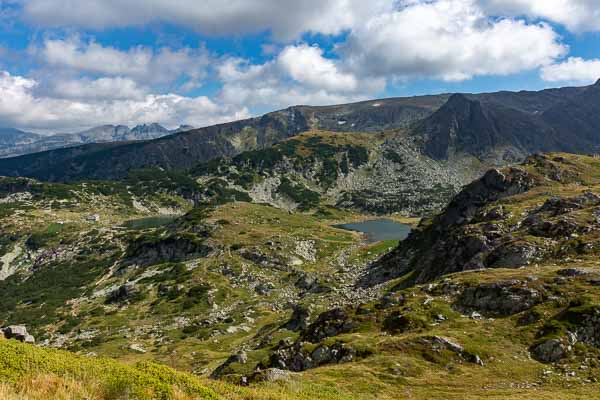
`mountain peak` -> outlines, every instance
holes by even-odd
[[[134,133],[138,133],[157,132],[161,132],[168,133],[168,130],[161,125],[157,123],[153,123],[149,124],[143,124],[135,126],[131,131]]]
[[[420,123],[414,131],[425,138],[424,150],[427,155],[437,160],[448,159],[450,153],[458,151],[472,151],[479,154],[493,142],[494,130],[493,124],[488,120],[480,102],[469,98],[463,94],[453,94],[442,107]]]

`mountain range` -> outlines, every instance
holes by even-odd
[[[114,142],[148,140],[193,129],[190,125],[183,125],[176,129],[169,130],[156,123],[138,125],[131,129],[122,125],[105,125],[96,127],[77,133],[57,134],[45,135],[23,131],[12,128],[0,128],[0,158],[12,157],[54,149],[80,145],[90,143]]]
[[[294,208],[302,204],[280,193],[281,181],[290,181],[296,188],[317,193],[332,205],[379,213],[398,212],[409,215],[422,215],[441,208],[463,186],[493,167],[501,167],[523,161],[530,153],[559,151],[582,153],[600,153],[600,82],[589,86],[530,91],[471,94],[452,94],[375,100],[343,105],[318,107],[296,106],[254,118],[177,133],[150,140],[84,144],[0,160],[0,175],[25,176],[47,181],[70,182],[93,179],[122,179],[136,169],[153,168],[175,171],[195,171],[205,179],[219,178],[217,187],[245,192],[253,199],[274,205]],[[322,133],[330,145],[332,135],[337,135],[344,144],[319,155],[323,148],[304,145],[304,154],[283,154],[277,149],[290,148],[284,144],[308,131]],[[349,170],[342,161],[355,138],[367,156],[359,163],[351,163]],[[242,159],[273,156],[278,153],[276,162],[267,169],[254,162],[254,168],[237,165],[236,157],[241,155]],[[230,175],[241,168],[256,178],[242,187]],[[90,137],[118,137],[128,140],[125,128],[113,127],[111,132],[124,132],[105,135],[94,133]],[[221,167],[211,169],[201,165],[214,159]],[[333,179],[316,179],[327,169]],[[130,133],[136,138],[145,137],[135,127]],[[331,165],[331,156],[340,161]]]

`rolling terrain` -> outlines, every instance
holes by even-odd
[[[69,388],[72,398],[86,390],[106,399],[117,398],[125,391],[138,398],[229,398],[252,399],[289,398],[359,399],[411,397],[416,398],[594,398],[600,374],[597,319],[599,267],[597,256],[600,163],[597,158],[562,153],[529,157],[523,164],[491,171],[461,190],[440,215],[423,219],[406,241],[365,243],[359,234],[334,228],[339,222],[362,220],[367,216],[333,207],[325,195],[306,208],[291,212],[267,204],[247,203],[240,192],[214,191],[207,197],[203,180],[158,170],[137,173],[120,182],[46,183],[24,178],[2,178],[2,267],[0,325],[26,324],[39,346],[66,349],[80,356],[0,340],[0,351],[7,355],[0,364],[6,396],[36,398],[40,380],[49,381],[46,394]],[[332,134],[294,138],[294,154],[316,155],[314,146],[337,146],[350,165],[362,134],[349,143]],[[70,370],[119,371],[120,380],[98,382],[88,375],[76,385]],[[25,377],[18,374],[25,353],[36,372]],[[122,366],[101,357],[110,357],[134,366]],[[149,379],[146,374],[157,369],[158,378]],[[207,169],[231,167],[216,162]],[[175,372],[153,361],[187,373]]]

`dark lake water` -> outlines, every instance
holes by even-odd
[[[377,219],[375,220],[371,220],[353,223],[335,225],[336,228],[360,232],[365,233],[369,242],[371,243],[388,240],[402,240],[407,237],[411,230],[411,226],[386,219]]]

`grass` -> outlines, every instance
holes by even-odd
[[[15,398],[23,394],[29,398],[41,398],[44,394],[50,398],[81,398],[116,399],[124,398],[141,399],[219,399],[218,395],[193,377],[157,364],[147,363],[140,363],[133,365],[125,365],[109,359],[97,359],[78,356],[62,351],[44,349],[7,340],[0,340],[0,377],[4,381],[3,390]]]
[[[265,400],[354,400],[379,399],[388,400],[400,398],[425,399],[524,399],[531,398],[552,400],[565,399],[597,398],[597,385],[591,384],[571,387],[567,384],[555,384],[519,389],[524,380],[513,380],[514,387],[500,385],[494,375],[501,371],[502,365],[488,369],[478,368],[476,373],[462,366],[457,366],[454,380],[437,369],[428,368],[422,361],[406,358],[393,361],[385,357],[339,366],[326,367],[301,374],[295,374],[287,381],[262,384],[250,387],[235,386],[221,381],[212,381],[179,372],[167,367],[150,363],[124,364],[108,359],[77,356],[64,351],[44,349],[11,341],[0,340],[0,398],[8,400],[44,400],[48,399],[69,400],[83,399],[106,400],[129,399],[154,399],[185,400],[198,399]],[[386,372],[377,366],[388,368]]]

